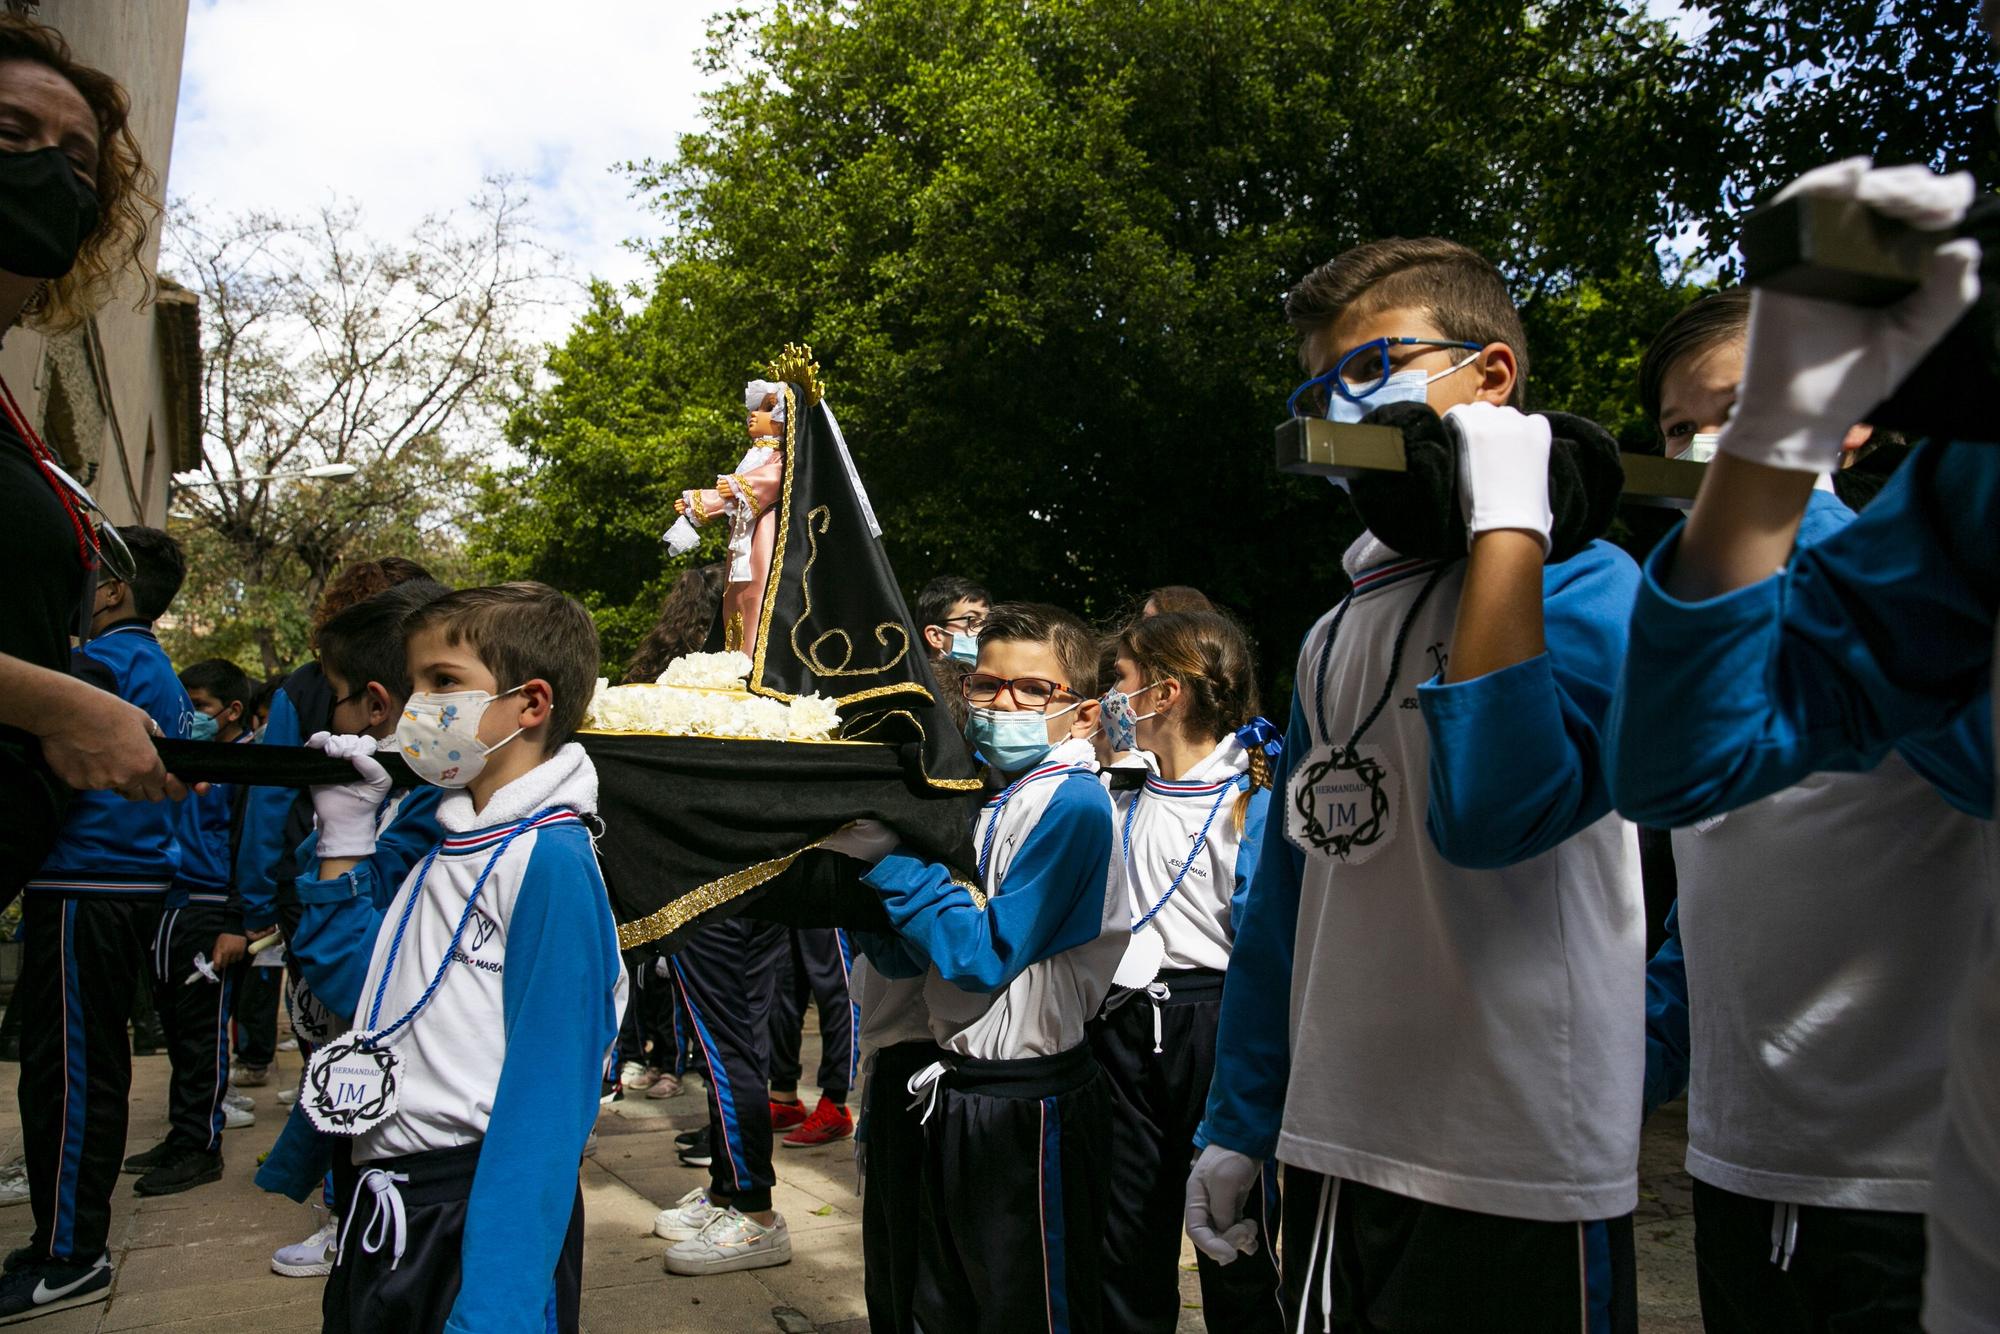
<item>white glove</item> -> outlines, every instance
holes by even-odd
[[[821,850],[838,852],[873,866],[896,849],[900,841],[895,831],[873,819],[861,819],[844,826],[819,844]]]
[[[1933,252],[1920,288],[1891,307],[1871,309],[1757,289],[1752,294],[1747,353],[1733,412],[1716,448],[1754,463],[1819,475],[1836,469],[1845,432],[1885,400],[1970,307],[1980,291],[1978,242],[1964,237],[1942,244]],[[1974,196],[1974,182],[1967,172],[1941,177],[1918,165],[1875,169],[1865,156],[1825,166],[1803,175],[1777,196],[1812,195],[1863,203],[1879,213],[1923,230],[1942,230],[1960,223]]]
[[[1204,1147],[1190,1171],[1186,1190],[1185,1223],[1188,1236],[1197,1249],[1219,1263],[1228,1264],[1243,1255],[1255,1254],[1258,1244],[1258,1228],[1254,1217],[1244,1217],[1248,1197],[1260,1178],[1262,1164],[1247,1155],[1212,1144]]]
[[[1452,407],[1442,419],[1459,441],[1461,503],[1470,538],[1487,531],[1507,529],[1527,532],[1539,538],[1545,555],[1550,551],[1553,517],[1548,494],[1548,470],[1552,433],[1547,417],[1526,415],[1513,408],[1479,402]]]
[[[321,858],[366,858],[376,849],[378,811],[392,784],[387,772],[374,757],[378,745],[373,737],[316,732],[305,744],[331,757],[350,760],[358,776],[356,782],[312,787],[311,793],[318,824],[317,854]]]

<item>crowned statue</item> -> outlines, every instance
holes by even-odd
[[[677,948],[695,925],[758,905],[759,914],[794,924],[880,929],[886,921],[878,900],[841,854],[816,851],[826,838],[857,819],[887,824],[906,845],[955,864],[973,865],[968,833],[984,785],[938,687],[882,540],[882,529],[827,397],[809,348],[790,344],[744,392],[748,449],[712,487],[681,492],[665,540],[670,558],[689,556],[702,542],[698,526],[719,519],[727,530],[725,589],[704,649],[679,657],[653,682],[599,685],[581,735],[598,773],[605,835],[598,843],[625,947]]]

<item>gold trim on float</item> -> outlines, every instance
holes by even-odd
[[[668,935],[705,913],[782,874],[803,854],[820,846],[824,838],[790,853],[729,874],[685,894],[653,913],[617,928],[620,950],[630,950]]]
[[[777,738],[730,734],[695,733],[579,728],[578,735],[610,737],[644,737],[683,740],[710,740],[756,742],[792,746],[816,745],[889,747],[896,743],[877,741],[862,741],[843,738]]]

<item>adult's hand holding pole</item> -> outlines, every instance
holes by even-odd
[[[148,713],[115,695],[84,682],[55,673],[37,672],[36,676],[52,678],[49,699],[22,725],[40,736],[44,758],[55,775],[74,790],[111,790],[131,800],[181,799],[187,795],[187,788],[167,772],[151,741],[159,730]]]

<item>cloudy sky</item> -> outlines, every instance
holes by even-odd
[[[619,248],[622,240],[658,230],[613,163],[670,153],[679,133],[696,127],[702,78],[696,64],[708,16],[721,0],[417,0],[193,0],[168,191],[210,209],[301,212],[339,196],[361,203],[369,229],[388,238],[407,233],[422,216],[461,205],[490,174],[511,174],[528,196],[542,236],[579,278],[595,274],[621,282],[643,275],[643,260]],[[558,338],[569,321],[559,310],[539,333]]]

